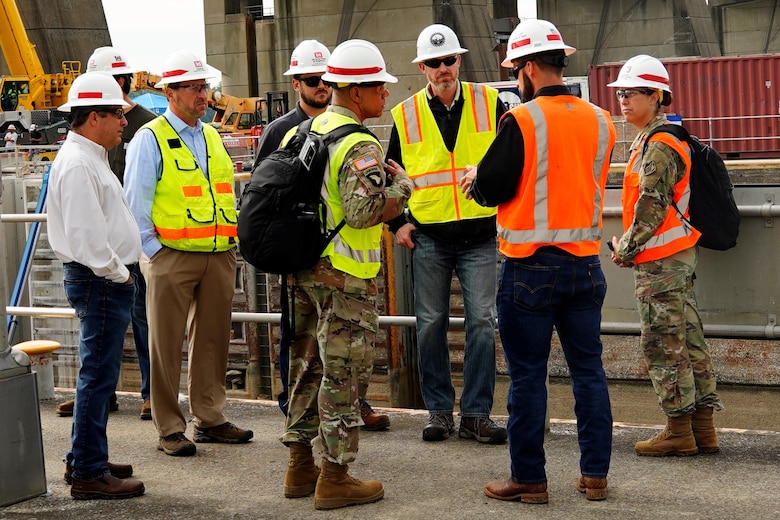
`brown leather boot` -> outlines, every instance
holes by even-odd
[[[299,498],[311,495],[315,490],[318,478],[320,474],[320,469],[315,465],[312,453],[312,447],[301,443],[290,443],[290,458],[284,484],[284,495],[288,498]]]
[[[519,500],[520,502],[534,504],[544,504],[548,503],[547,483],[535,484],[518,484],[510,477],[503,480],[496,480],[488,482],[483,489],[484,494],[489,497],[500,500],[510,501]]]
[[[389,415],[375,412],[368,402],[361,400],[361,417],[365,423],[361,427],[362,430],[371,431],[377,431],[386,430],[390,425],[390,419]]]
[[[698,451],[691,427],[691,412],[682,416],[676,417],[667,417],[667,425],[665,429],[650,439],[645,441],[636,442],[635,449],[637,455],[644,456],[667,456],[671,455],[682,456],[695,455]]]
[[[319,478],[316,485],[315,496],[315,510],[334,509],[354,505],[373,503],[383,498],[384,492],[382,482],[371,480],[363,482],[348,475],[348,465],[341,465],[323,458]]]
[[[715,453],[720,452],[717,434],[714,427],[713,420],[713,408],[709,407],[704,407],[695,409],[691,419],[692,430],[699,453]]]
[[[585,493],[587,500],[596,501],[606,499],[607,493],[607,478],[593,478],[580,476],[575,486],[581,493]]]

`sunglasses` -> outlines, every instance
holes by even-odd
[[[301,77],[299,76],[294,78],[303,83],[310,88],[314,88],[318,86],[322,80],[321,76],[317,76]],[[323,83],[326,87],[330,85]]]
[[[620,89],[616,91],[616,96],[619,101],[625,98],[631,98],[638,94],[651,95],[655,92],[650,89]]]
[[[200,92],[205,92],[209,90],[209,83],[200,83],[199,84],[181,85],[171,85],[170,88],[175,89],[184,89],[193,94],[197,94]]]
[[[435,58],[422,61],[425,66],[430,68],[435,69],[439,68],[442,63],[446,66],[452,66],[457,60],[457,55],[455,55],[442,58]]]
[[[112,114],[118,119],[122,119],[125,115],[124,108],[102,108],[100,109],[96,109],[95,112],[100,113],[105,113]]]
[[[518,79],[520,75],[520,71],[524,68],[528,62],[534,61],[534,59],[530,59],[521,62],[512,68],[512,74],[515,79]]]

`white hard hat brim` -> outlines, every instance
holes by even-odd
[[[522,59],[526,58],[535,54],[539,54],[541,52],[537,51],[523,55],[507,57],[503,62],[502,60],[501,66],[505,68],[513,68],[514,66],[512,62],[514,60]],[[543,52],[547,52],[551,50],[563,50],[566,56],[570,56],[576,52],[576,48],[569,46],[564,44],[563,46],[555,49],[551,49],[540,51]]]
[[[449,52],[444,54],[433,54],[435,53],[424,54],[415,58],[411,63],[419,63],[426,60],[431,59],[440,58],[453,55],[460,55],[470,51],[467,49],[460,47]]]
[[[202,79],[211,79],[215,77],[213,74],[197,73],[190,74],[184,74],[180,76],[165,78],[154,85],[155,88],[159,88],[161,89],[166,88],[167,85],[188,81]]]
[[[58,110],[64,112],[70,112],[72,108],[79,107],[87,107],[110,106],[118,106],[124,109],[132,106],[121,98],[108,98],[102,99],[97,104],[95,99],[89,99],[77,100],[73,102],[66,103],[58,107]]]

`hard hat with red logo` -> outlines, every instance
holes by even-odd
[[[385,61],[380,51],[373,43],[359,39],[352,39],[342,43],[335,48],[326,65],[326,71],[322,77],[323,81],[340,85],[382,82],[397,83],[397,78],[387,73]]]
[[[316,40],[303,40],[293,51],[290,60],[290,68],[283,75],[290,75],[319,73],[324,73],[326,70],[326,63],[330,56],[330,53],[326,46]]]
[[[122,91],[118,83],[113,76],[104,72],[97,71],[84,73],[74,80],[68,93],[68,102],[62,105],[58,109],[64,112],[70,112],[72,108],[81,107],[106,106],[115,106],[126,108],[131,106],[124,101]]]
[[[505,60],[500,64],[508,69],[513,67],[512,60],[523,58],[527,56],[555,51],[563,51],[566,57],[572,54],[577,50],[565,44],[559,31],[551,22],[539,19],[526,19],[516,26],[512,32],[507,43],[507,54]]]
[[[87,62],[87,72],[102,71],[113,75],[130,74],[134,74],[136,70],[128,66],[127,62],[121,54],[113,47],[107,46],[97,48],[89,58]]]
[[[166,62],[161,75],[163,79],[155,85],[155,88],[163,88],[167,85],[187,81],[213,78],[214,74],[210,72],[205,59],[188,50],[180,50],[171,55]]]
[[[411,63],[417,63],[429,59],[461,54],[468,52],[468,50],[461,47],[457,36],[451,28],[442,24],[434,24],[428,26],[422,30],[417,39],[417,56]]]
[[[658,59],[648,55],[638,55],[628,60],[619,71],[618,78],[606,86],[620,88],[644,87],[662,91],[661,100],[661,104],[667,106],[672,103],[672,96],[668,71],[665,67]]]

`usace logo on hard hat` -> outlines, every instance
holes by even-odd
[[[199,69],[200,69],[204,68],[203,64],[200,60],[196,60],[195,62],[194,60],[194,66]]]
[[[314,54],[314,58],[318,60],[322,59],[323,57],[323,53],[320,51],[315,51]]]
[[[446,40],[445,36],[441,33],[440,32],[436,32],[431,35],[430,40],[431,45],[435,47],[438,47],[443,46]]]

